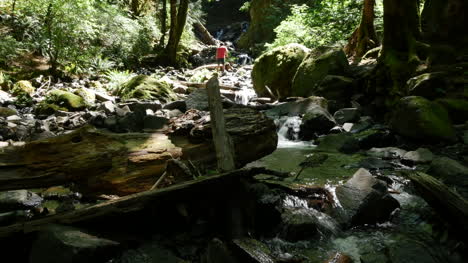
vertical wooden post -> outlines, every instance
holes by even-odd
[[[213,140],[216,152],[218,167],[221,171],[229,171],[235,169],[234,156],[234,150],[232,140],[226,130],[222,104],[220,92],[219,87],[218,75],[215,73],[213,77],[208,81],[206,87],[208,95],[208,99],[210,112],[212,133],[213,135]]]

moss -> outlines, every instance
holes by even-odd
[[[309,51],[306,47],[298,44],[290,44],[288,45],[276,48],[264,54],[256,59],[252,73],[252,78],[255,90],[258,95],[261,96],[273,97],[278,99],[293,96],[291,88],[292,86],[292,81],[297,69]],[[271,93],[269,92],[267,88],[271,89]]]
[[[6,107],[0,107],[0,117],[5,117],[5,118],[9,116],[15,115],[18,113],[14,110]]]
[[[465,123],[468,119],[468,100],[464,99],[442,98],[444,99],[439,99],[435,102],[441,105],[447,110],[452,121],[457,124],[461,124]]]
[[[53,104],[59,107],[62,107],[72,111],[75,110],[80,110],[85,108],[86,104],[85,100],[81,97],[70,92],[65,91],[61,90],[53,90],[47,94],[46,101],[49,104]]]
[[[340,49],[333,49],[323,53],[323,47],[320,50],[311,52],[303,61],[299,67],[294,77],[293,84],[294,96],[301,96],[320,95],[315,92],[315,89],[324,78],[328,75],[346,75],[348,68],[348,62],[345,53]]]
[[[165,103],[177,100],[177,96],[169,83],[162,81],[158,81],[157,79],[144,75],[140,75],[133,78],[125,84],[117,92],[120,97],[124,100],[133,99],[131,98],[146,100],[154,100],[156,99],[164,103]]]
[[[58,111],[68,111],[67,109],[54,104],[50,104],[44,101],[40,103],[39,103],[36,109],[36,114],[41,115],[51,115]]]
[[[20,81],[19,81],[13,85],[12,94],[15,95],[21,95],[26,93],[27,94],[31,96],[35,91],[35,89],[29,81],[24,80]]]
[[[95,94],[92,90],[85,88],[80,88],[75,91],[75,94],[83,98],[87,105],[91,106],[94,105],[96,99],[96,95]]]
[[[426,141],[433,141],[446,140],[451,141],[455,140],[455,133],[447,111],[441,106],[422,97],[414,96],[402,98],[397,105],[390,121],[390,124],[395,131],[410,138]]]

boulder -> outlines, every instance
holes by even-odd
[[[361,168],[343,185],[338,186],[336,189],[336,195],[342,210],[341,219],[343,223],[352,225],[373,224],[380,222],[383,222],[389,219],[390,215],[399,205],[398,201],[388,194],[386,183],[373,177],[367,170]]]
[[[359,151],[359,142],[352,136],[348,134],[343,133],[341,134],[332,134],[321,137],[317,141],[318,145],[317,150],[328,152],[332,152],[353,153]]]
[[[384,129],[373,128],[357,133],[353,134],[354,138],[356,138],[359,143],[360,149],[369,149],[375,147],[386,147],[396,144],[396,139],[394,135],[390,130]]]
[[[187,111],[187,105],[185,101],[186,100],[178,100],[164,105],[163,109],[172,110],[176,109],[179,110],[184,113],[185,112]]]
[[[282,230],[280,236],[285,240],[293,242],[301,240],[310,240],[318,232],[316,223],[317,219],[313,214],[308,211],[308,209],[303,208],[301,209],[286,209],[282,214],[282,224],[281,222]]]
[[[35,89],[31,83],[31,82],[24,80],[22,80],[15,83],[12,90],[12,94],[15,95],[27,94],[30,96],[34,95]]]
[[[326,93],[327,88],[322,88],[321,90],[317,90],[318,86],[326,87],[323,84],[330,84],[334,81],[327,81],[320,85],[327,75],[336,75],[341,76],[346,75],[346,73],[349,69],[349,65],[345,54],[342,49],[333,49],[317,57],[315,52],[310,53],[302,62],[297,70],[293,80],[292,91],[293,89],[294,96],[301,96],[305,97],[313,95],[322,96]],[[339,94],[346,94],[348,90],[341,89]],[[344,82],[348,83],[347,78]],[[341,84],[337,86],[344,87]],[[342,98],[342,95],[338,96]],[[325,98],[330,99],[325,96]],[[323,92],[316,92],[321,91]]]
[[[100,105],[99,110],[103,111],[107,114],[110,115],[115,113],[116,109],[116,108],[115,104],[111,101],[105,101]]]
[[[193,109],[206,111],[209,109],[208,98],[208,94],[206,89],[197,89],[190,93],[190,94],[185,101],[186,107],[188,109]],[[224,107],[228,107],[235,103],[232,102],[232,101],[225,97],[225,96],[221,95],[222,102]]]
[[[349,101],[353,90],[354,80],[351,78],[335,75],[327,75],[322,79],[318,85],[313,87],[313,95],[320,96],[327,98],[330,102],[331,106],[336,110],[340,108],[345,107]]]
[[[167,103],[178,99],[177,94],[173,90],[170,84],[164,81],[160,81],[152,77],[144,75],[139,75],[134,77],[127,82],[120,88],[117,90],[117,94],[124,100],[134,99],[149,100],[158,100],[163,103]]]
[[[359,120],[360,116],[361,116],[360,111],[358,108],[344,108],[335,112],[333,116],[336,122],[341,125],[348,122],[355,122]]]
[[[316,107],[311,109],[303,116],[302,121],[300,128],[300,137],[304,140],[309,140],[314,138],[318,134],[324,134],[328,132],[336,125],[335,121],[329,112],[324,109],[320,107]]]
[[[310,50],[300,44],[290,44],[288,45],[279,47],[265,53],[255,60],[255,63],[252,72],[253,87],[259,97],[269,97],[278,99],[282,99],[293,96],[302,96],[293,91],[292,87],[293,79],[299,66]]]
[[[422,97],[412,96],[402,98],[394,108],[390,121],[390,125],[395,132],[407,137],[417,140],[424,141],[435,141],[437,142],[441,140],[448,141],[455,141],[456,139],[455,131],[453,127],[447,112],[443,107]]]
[[[378,158],[387,159],[401,159],[407,152],[407,151],[394,147],[388,147],[384,148],[372,148],[366,152],[367,155]]]
[[[468,100],[466,99],[465,99],[464,99],[442,98],[444,99],[437,99],[435,102],[441,105],[446,109],[449,114],[450,119],[451,119],[454,124],[462,124],[468,121]]]
[[[429,150],[425,148],[419,148],[415,151],[410,151],[405,154],[402,159],[406,162],[413,164],[424,163],[431,163],[434,158],[434,157],[433,153]]]
[[[437,178],[441,179],[446,183],[453,185],[464,186],[468,186],[468,168],[456,161],[447,157],[438,157],[433,160],[427,173]]]
[[[94,91],[90,89],[86,88],[80,88],[75,91],[75,94],[83,98],[87,105],[92,106],[95,104],[96,99],[96,95]]]
[[[428,99],[434,99],[445,95],[445,87],[450,84],[447,81],[447,74],[443,72],[433,72],[429,73],[425,73],[421,75],[412,78],[407,81],[406,88],[409,95],[414,96],[419,96],[424,97]]]
[[[264,113],[268,116],[272,118],[276,118],[282,116],[300,116],[308,112],[313,110],[318,107],[322,108],[326,110],[328,109],[328,104],[326,99],[319,97],[312,96],[307,98],[297,100],[292,102],[288,102],[280,104],[271,109],[268,110]]]
[[[34,208],[40,206],[44,200],[40,196],[32,192],[25,190],[16,190],[10,191],[0,192],[0,213],[5,212],[17,210],[26,210]]]
[[[105,262],[113,256],[119,250],[119,243],[114,241],[98,237],[87,233],[81,230],[76,228],[58,225],[51,225],[39,233],[38,237],[33,243],[30,254],[30,263],[76,263],[87,262],[92,263]]]
[[[56,89],[49,92],[46,97],[45,102],[50,105],[52,106],[50,107],[56,106],[60,108],[65,108],[66,110],[73,111],[81,110],[85,108],[86,106],[86,101],[81,97],[70,92]]]

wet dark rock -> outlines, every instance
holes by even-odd
[[[164,105],[163,109],[165,109],[172,110],[177,109],[184,113],[187,111],[187,105],[185,101],[183,100],[179,100],[177,101],[171,102],[165,105]]]
[[[2,213],[0,213],[0,226],[5,226],[20,222],[22,222],[30,219],[34,216],[33,215],[29,210],[15,210],[17,211],[13,211]]]
[[[386,183],[375,178],[366,170],[361,168],[354,174],[352,178],[343,185],[338,186],[336,189],[336,195],[341,205],[342,212],[339,219],[342,223],[354,225],[371,224],[379,222],[383,222],[389,219],[390,215],[399,205],[398,201],[396,200],[388,194]]]
[[[161,129],[165,127],[168,123],[169,120],[166,118],[153,115],[147,115],[149,116],[145,116],[143,120],[143,128],[146,129]]]
[[[406,153],[403,157],[403,161],[406,163],[414,164],[423,163],[431,163],[434,158],[434,157],[433,153],[429,150],[425,148],[419,148],[415,151],[410,151]]]
[[[433,160],[427,173],[437,178],[441,179],[446,183],[454,185],[464,186],[468,186],[468,167],[465,166],[454,160],[447,157],[438,157]]]
[[[387,253],[390,260],[390,262],[413,262],[436,263],[442,262],[440,256],[441,255],[437,255],[437,249],[432,249],[434,248],[427,246],[430,244],[425,244],[419,240],[415,240],[405,236],[401,235],[396,242],[392,242],[387,249]]]
[[[349,134],[341,133],[343,134],[332,134],[321,137],[317,140],[318,145],[317,149],[321,151],[332,152],[353,153],[359,151],[359,143],[354,137]]]
[[[0,212],[5,212],[17,210],[22,210],[31,209],[40,206],[44,200],[40,196],[32,192],[25,190],[16,190],[10,191],[0,192]]]
[[[372,148],[366,152],[367,155],[372,156],[377,158],[388,159],[401,159],[407,152],[407,151],[394,147],[387,147],[385,148]]]
[[[215,238],[209,242],[206,251],[205,257],[203,261],[201,262],[206,263],[216,263],[221,262],[232,263],[236,263],[237,261],[227,247],[220,239],[216,238]]]
[[[321,97],[312,96],[307,98],[285,103],[275,106],[271,109],[270,109],[265,112],[268,117],[274,118],[280,116],[299,116],[311,111],[317,108],[321,108],[327,110],[328,106],[327,100]]]
[[[302,121],[300,128],[300,137],[305,140],[309,140],[314,138],[318,134],[324,134],[328,132],[332,128],[336,125],[335,121],[329,112],[324,109],[320,107],[315,107],[309,111],[303,116]]]
[[[359,120],[360,114],[360,110],[357,108],[344,108],[335,112],[333,116],[335,120],[338,124],[343,124],[349,122],[355,122]]]
[[[369,149],[375,147],[387,147],[396,144],[396,139],[394,135],[390,130],[384,129],[370,129],[358,133],[353,135],[358,141],[361,149]]]
[[[234,245],[236,245],[239,251],[240,256],[243,260],[240,262],[268,263],[274,263],[276,262],[272,256],[272,252],[270,250],[266,245],[261,242],[251,238],[244,238],[238,239],[233,240]]]
[[[58,225],[50,225],[39,233],[38,237],[33,243],[30,256],[30,263],[82,263],[80,262],[99,263],[104,262],[112,257],[119,247],[119,243],[114,241],[98,237],[87,233],[81,230],[76,228]]]
[[[461,124],[465,123],[468,119],[468,100],[466,99],[443,98],[442,98],[441,99],[437,99],[435,102],[441,105],[446,109],[449,114],[450,119],[451,119],[454,124]]]
[[[286,209],[282,214],[282,224],[281,222],[282,229],[281,234],[281,238],[293,242],[301,240],[310,240],[318,232],[317,229],[316,222],[317,220],[314,215],[309,212],[308,209],[302,208],[304,209]]]

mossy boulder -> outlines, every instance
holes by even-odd
[[[447,141],[454,141],[456,137],[454,128],[447,112],[440,104],[430,101],[422,97],[416,96],[411,96],[400,99],[391,115],[390,122],[391,128],[396,132],[406,137],[423,141],[438,141],[442,140]]]
[[[12,92],[13,95],[20,95],[24,94],[33,95],[35,91],[35,89],[32,84],[29,81],[23,80],[16,82],[13,87]]]
[[[265,53],[254,61],[255,62],[252,73],[253,86],[257,94],[263,97],[271,97],[279,99],[297,95],[291,90],[293,78],[297,69],[309,51],[305,46],[293,43],[285,46],[279,47]],[[268,91],[269,88],[271,92]]]
[[[345,76],[349,69],[349,64],[343,49],[331,49],[329,51],[317,56],[317,52],[312,52],[303,60],[294,77],[292,89],[295,96],[300,96],[304,97],[313,95],[322,96],[319,94],[324,92],[317,92],[317,88],[327,75],[332,75]],[[325,95],[324,98],[329,99]]]
[[[96,99],[96,95],[93,90],[85,88],[80,88],[75,91],[75,94],[81,97],[85,100],[86,104],[91,106],[95,104]]]
[[[68,111],[67,108],[63,107],[53,104],[47,103],[46,101],[42,101],[44,102],[39,103],[36,109],[36,114],[41,115],[51,115],[58,111]]]
[[[48,93],[45,101],[50,107],[57,108],[64,108],[67,110],[72,111],[81,110],[85,108],[86,106],[86,101],[81,97],[70,92],[62,90],[53,90]]]
[[[117,95],[118,95],[124,100],[132,99],[133,98],[143,100],[158,100],[163,103],[167,103],[178,99],[177,94],[173,90],[171,86],[168,82],[158,80],[152,77],[143,75],[139,75],[134,77],[126,83],[117,91]]]
[[[468,121],[468,99],[464,99],[442,98],[444,99],[440,99],[436,100],[437,103],[441,105],[448,111],[450,118],[454,124],[462,124]]]

